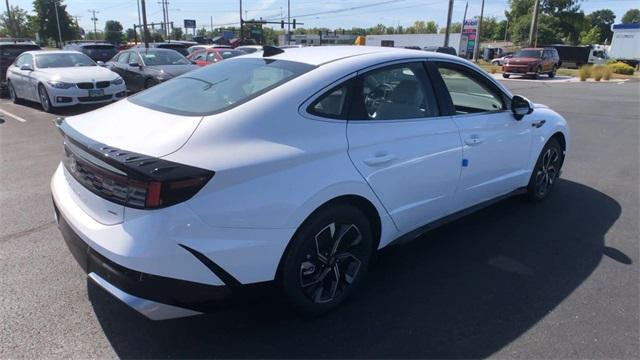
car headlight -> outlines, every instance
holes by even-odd
[[[124,80],[120,77],[116,78],[116,79],[111,81],[111,85],[120,85],[124,83]]]
[[[48,84],[53,87],[59,89],[68,89],[75,86],[75,84],[73,83],[68,83],[60,81],[47,81]]]

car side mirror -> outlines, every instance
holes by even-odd
[[[106,64],[102,61],[97,61],[97,65],[100,66],[104,67]]]
[[[141,67],[141,64],[137,62],[130,62],[129,65],[131,67]]]
[[[524,97],[519,95],[513,95],[511,102],[511,109],[516,120],[521,120],[524,116],[532,113],[534,109],[531,101]]]
[[[32,65],[28,64],[23,64],[20,66],[20,70],[27,71],[33,71],[33,69]]]
[[[198,63],[194,60],[190,60],[191,64],[196,64]]]

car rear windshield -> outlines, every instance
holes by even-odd
[[[541,57],[542,51],[543,50],[523,50],[516,52],[514,55],[514,57],[530,57],[537,58]]]
[[[40,48],[39,46],[30,44],[12,44],[8,45],[0,45],[0,56],[3,58],[9,58],[14,59],[23,52],[33,50],[39,50]]]
[[[128,99],[135,104],[160,111],[182,115],[199,116],[208,115],[225,111],[252,99],[294,78],[311,70],[314,66],[302,63],[280,60],[254,58],[250,59],[237,58],[193,71],[172,80],[153,87]]]
[[[245,55],[246,53],[242,51],[230,50],[219,50],[218,53],[223,57],[221,58],[226,59],[242,55]]]
[[[102,57],[106,57],[109,59],[114,56],[117,52],[116,48],[112,45],[90,45],[88,46],[84,46],[83,49],[86,54],[91,57],[96,56]]]
[[[172,51],[166,51],[146,50],[139,53],[143,60],[144,64],[149,66],[164,65],[185,65],[190,64],[190,61],[180,54],[176,52]]]
[[[186,47],[184,45],[178,44],[162,44],[157,46],[158,48],[175,50],[176,51],[185,56],[189,54]]]
[[[36,64],[38,68],[56,68],[73,67],[92,66],[96,66],[96,63],[86,55],[79,53],[55,53],[51,54],[40,54],[36,56]]]

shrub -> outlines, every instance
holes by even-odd
[[[607,66],[614,72],[612,73],[627,75],[633,75],[634,73],[634,68],[631,66],[625,63],[621,62],[618,62],[610,64]]]
[[[496,66],[492,66],[490,69],[491,74],[496,74],[496,73],[498,69],[498,67]]]
[[[592,74],[595,81],[599,81],[603,78],[604,74],[604,66],[600,65],[599,65],[592,67]]]
[[[603,69],[603,79],[608,81],[609,80],[611,79],[612,75],[612,70],[610,67],[606,66],[604,66]]]
[[[607,65],[619,62],[615,59],[608,59],[606,62]]]
[[[587,65],[582,65],[578,70],[578,74],[581,81],[586,81],[590,76],[591,78],[591,66]]]

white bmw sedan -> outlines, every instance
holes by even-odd
[[[15,103],[25,100],[39,102],[44,110],[49,112],[58,107],[107,102],[114,101],[124,98],[127,93],[123,79],[109,69],[99,66],[87,56],[77,51],[29,51],[20,55],[7,70],[7,83],[10,97]]]
[[[429,227],[516,193],[538,202],[549,196],[558,178],[569,143],[567,123],[557,112],[512,93],[476,66],[460,58],[438,53],[378,47],[345,47],[267,48],[263,52],[235,58],[185,74],[113,105],[89,113],[57,120],[64,139],[65,158],[52,177],[51,186],[58,225],[70,250],[91,279],[107,291],[153,320],[204,313],[221,298],[247,293],[243,290],[274,281],[293,308],[304,313],[320,314],[341,304],[361,284],[375,252],[396,240],[416,236]]]

